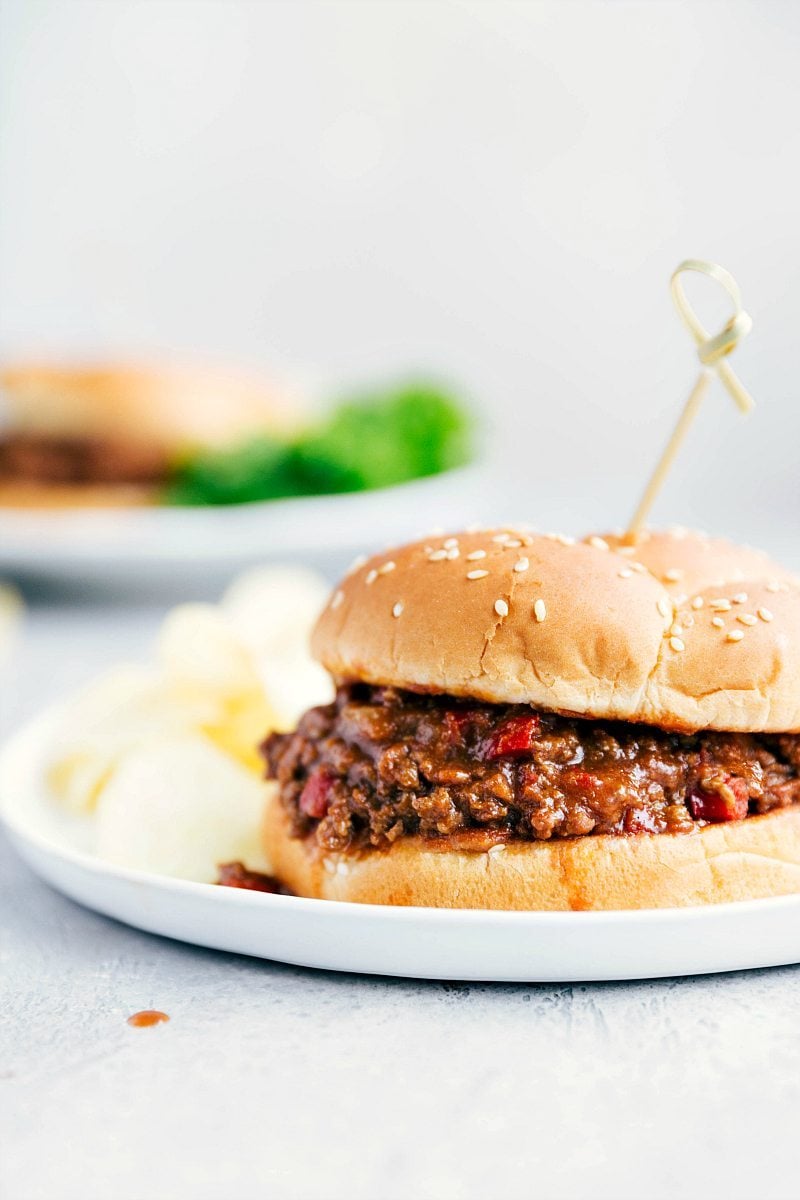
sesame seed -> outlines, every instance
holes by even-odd
[[[344,592],[340,589],[335,592],[335,593],[331,601],[330,607],[334,610],[340,606],[344,599]]]
[[[723,618],[719,616],[715,616],[710,623],[715,627],[721,629],[725,628],[725,623]]]
[[[492,846],[488,849],[487,853],[490,857],[494,857],[499,855],[506,850],[506,844],[499,843]]]
[[[453,547],[447,550],[446,555],[447,559],[452,561],[460,557],[460,552],[457,547]]]
[[[395,569],[396,565],[394,561],[389,560],[389,561],[383,563],[378,570],[379,575],[384,575],[389,573]]]
[[[672,568],[664,572],[664,579],[668,582],[678,582],[683,576],[683,571],[676,568]]]
[[[482,559],[486,557],[486,551],[482,549],[478,549],[469,553],[466,557],[467,561],[477,561]]]
[[[769,581],[766,586],[766,590],[771,593],[777,593],[781,590],[781,586],[779,582],[775,581]]]
[[[715,611],[729,611],[731,608],[731,602],[723,597],[709,601],[709,607]]]
[[[529,561],[527,557],[522,557],[514,564],[513,571],[517,573],[521,573],[529,569]]]
[[[669,634],[673,636],[680,637],[683,633],[683,629],[681,625],[677,622],[673,622],[673,623],[669,630]]]
[[[365,578],[365,583],[370,586],[378,577],[378,573],[376,569],[371,569],[367,574]]]
[[[632,570],[637,573],[647,573],[647,569],[642,563],[637,561],[630,564]]]
[[[448,537],[443,543],[443,547],[446,549],[451,549],[458,546],[458,539],[455,537]]]
[[[502,599],[495,600],[494,610],[497,615],[501,617],[506,617],[509,612],[509,607],[507,602]]]
[[[494,535],[491,540],[496,543],[500,544],[504,544],[509,539],[510,535],[507,533],[501,533],[503,534]]]
[[[694,610],[699,610],[703,608],[704,604],[704,598],[698,595],[693,598],[691,602],[691,605]]]
[[[589,537],[589,544],[595,548],[602,551],[608,551],[609,547],[608,543],[602,537],[596,536]]]
[[[535,601],[534,608],[534,614],[536,621],[540,623],[544,621],[547,615],[547,610],[545,601],[540,598]]]
[[[671,616],[672,610],[671,606],[667,600],[662,597],[657,602],[657,608],[660,615],[665,618]]]
[[[476,569],[468,572],[466,576],[467,580],[475,580],[487,577],[490,573],[484,569]]]
[[[624,568],[618,572],[619,577],[625,579],[633,577],[633,571],[629,568]]]
[[[765,607],[760,607],[758,610],[758,617],[763,621],[769,623],[774,619],[773,613]]]
[[[571,546],[575,544],[575,538],[567,535],[561,534],[557,534],[555,539],[564,546]]]
[[[347,573],[348,575],[353,573],[362,567],[367,561],[367,557],[364,555],[359,555],[354,559],[349,568]]]
[[[684,593],[674,595],[673,602],[676,607],[680,607],[686,603],[689,597]]]
[[[443,549],[438,549],[429,555],[429,561],[434,562],[445,560],[448,555],[448,551]]]
[[[622,546],[616,548],[615,552],[622,555],[627,556],[632,556],[635,552],[635,546]]]
[[[505,548],[510,549],[520,548],[522,545],[522,541],[518,539],[508,539],[505,544]]]
[[[394,604],[392,610],[392,614],[394,618],[398,618],[402,613],[404,607],[402,602],[398,602]]]
[[[725,639],[730,642],[741,642],[745,636],[743,631],[734,629],[728,632]]]
[[[685,650],[685,644],[678,636],[672,636],[669,641],[669,644],[672,650],[676,652],[681,652]]]
[[[748,599],[747,593],[741,592],[736,594],[732,597],[733,603],[738,604],[746,603]]]
[[[757,617],[748,613],[742,613],[737,616],[737,620],[741,623],[747,626],[753,626],[757,624]]]

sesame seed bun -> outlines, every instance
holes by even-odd
[[[215,370],[184,367],[101,366],[73,367],[21,364],[0,371],[0,439],[4,431],[32,439],[87,440],[109,449],[113,461],[147,462],[166,474],[172,461],[186,449],[221,447],[258,432],[287,432],[298,417],[286,394],[259,379]],[[159,484],[109,480],[71,484],[13,477],[0,482],[0,505],[18,508],[114,507],[157,503],[160,492]]]
[[[20,363],[0,371],[3,424],[13,431],[54,437],[123,440],[163,447],[167,452],[187,446],[221,446],[259,430],[287,427],[291,417],[284,394],[260,380],[207,368],[118,366],[62,367]]]
[[[643,722],[670,729],[775,732],[800,732],[800,587],[797,580],[758,551],[683,531],[646,534],[633,550],[612,535],[578,541],[506,528],[430,538],[378,555],[351,572],[333,594],[313,633],[313,652],[335,678],[474,698],[493,703],[526,703],[547,710],[596,718]]]
[[[485,853],[436,848],[434,843],[413,837],[402,838],[388,850],[322,857],[312,841],[290,838],[286,816],[275,790],[271,787],[264,825],[264,846],[273,871],[296,893],[306,897],[363,903],[503,910],[613,910],[678,907],[765,898],[800,892],[800,809],[795,807],[726,824],[711,825],[692,833],[625,836],[595,835],[545,842],[517,842]]]

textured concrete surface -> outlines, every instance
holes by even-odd
[[[237,1194],[304,1200],[528,1198],[709,1198],[782,1200],[797,1194],[796,1141],[800,1104],[800,972],[794,968],[707,978],[614,985],[534,986],[441,984],[323,974],[200,950],[145,935],[83,910],[40,883],[0,840],[0,1194],[9,1200],[210,1200]],[[4,728],[121,653],[140,654],[157,619],[156,610],[78,611],[35,610],[21,651],[2,687]],[[125,1024],[130,1012],[153,1006],[170,1013],[170,1024],[140,1031]]]

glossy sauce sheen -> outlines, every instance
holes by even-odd
[[[132,1026],[138,1028],[145,1028],[170,1021],[169,1015],[159,1010],[142,1010],[133,1014],[127,1018],[127,1023]]]
[[[219,877],[217,883],[221,886],[275,894],[291,894],[289,890],[274,876],[250,870],[240,862],[232,862],[218,866]]]
[[[707,731],[684,735],[638,724],[566,717],[520,705],[499,705],[355,684],[340,688],[335,704],[307,711],[294,733],[271,735],[263,745],[268,777],[276,779],[296,837],[312,836],[325,851],[387,846],[403,836],[422,836],[443,848],[480,850],[498,842],[544,840],[600,834],[629,835],[691,832],[704,825],[740,819],[800,802],[800,736],[744,734]]]

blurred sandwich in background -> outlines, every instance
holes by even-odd
[[[157,503],[170,477],[173,463],[189,452],[220,450],[259,434],[288,435],[297,419],[297,399],[262,379],[225,371],[193,367],[98,366],[72,367],[20,364],[0,370],[0,504],[17,507],[104,506]]]
[[[34,507],[158,505],[216,506],[383,488],[465,466],[472,458],[472,419],[468,408],[450,386],[426,379],[392,383],[341,397],[312,416],[297,392],[254,377],[197,368],[96,367],[74,368],[17,365],[0,370],[0,507]]]

